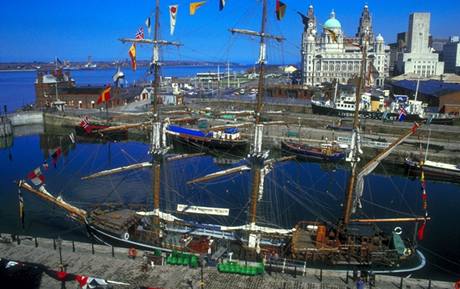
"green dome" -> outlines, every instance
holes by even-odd
[[[332,18],[330,19],[329,19],[325,22],[324,27],[330,29],[341,29],[341,24],[337,19],[333,18]]]
[[[341,29],[341,24],[335,17],[335,13],[333,10],[330,15],[330,19],[329,19],[323,24],[324,28],[331,29]]]

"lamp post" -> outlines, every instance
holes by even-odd
[[[57,241],[57,245],[59,250],[60,266],[61,270],[63,269],[62,251],[62,240],[59,235]]]

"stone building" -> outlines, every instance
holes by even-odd
[[[316,18],[314,14],[314,8],[310,4],[307,15],[310,21],[304,23],[304,29],[302,37],[302,82],[304,86],[312,86],[327,82],[337,81],[343,84],[348,83],[359,75],[362,55],[361,50],[358,46],[364,33],[368,33],[369,37],[368,56],[368,63],[373,65],[378,73],[377,78],[373,80],[376,86],[383,86],[385,78],[388,74],[388,55],[389,49],[385,45],[383,37],[380,34],[374,38],[374,33],[372,29],[372,21],[371,14],[367,5],[364,6],[362,14],[359,23],[358,31],[355,37],[347,37],[344,32],[340,22],[336,17],[336,13],[332,11],[328,20],[322,25],[323,29],[321,34],[317,29]],[[368,65],[365,70],[372,66]]]
[[[452,36],[454,37],[450,37],[449,42],[444,45],[443,50],[445,66],[445,72],[448,73],[453,73],[460,74],[460,37],[458,36]]]
[[[444,71],[444,63],[439,60],[439,55],[429,46],[430,32],[430,21],[431,13],[412,13],[409,18],[409,25],[407,33],[407,46],[404,52],[398,55],[397,69],[398,73],[405,74],[416,74],[422,77],[428,77],[432,75],[441,75]]]

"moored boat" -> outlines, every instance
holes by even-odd
[[[313,146],[297,142],[287,141],[281,141],[281,147],[283,151],[293,153],[300,157],[305,158],[309,158],[321,160],[334,162],[339,161],[345,159],[346,153],[344,149],[340,147],[337,143],[325,143],[318,146]]]
[[[418,174],[422,168],[427,177],[438,180],[455,181],[460,182],[460,165],[456,165],[442,162],[436,162],[428,160],[421,161],[408,157],[406,158],[404,163],[406,167],[410,174]]]
[[[205,147],[213,149],[227,149],[244,150],[248,145],[248,141],[241,138],[241,136],[238,128],[231,128],[233,127],[226,128],[221,131],[210,131],[204,132],[200,130],[196,129],[185,128],[180,126],[170,124],[166,128],[165,132],[169,137],[178,141],[192,144],[201,147]]]

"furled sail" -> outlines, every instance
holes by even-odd
[[[364,177],[371,173],[378,165],[381,161],[387,157],[396,147],[402,143],[413,134],[415,133],[417,129],[420,125],[415,122],[413,126],[407,133],[403,135],[381,152],[373,159],[366,164],[357,175],[357,178],[355,190],[355,196],[353,201],[353,205],[352,212],[354,213],[357,207],[362,208],[361,199],[364,187]]]
[[[84,180],[91,179],[98,177],[106,176],[126,171],[137,169],[141,169],[153,166],[151,162],[141,162],[143,163],[139,163],[120,167],[113,169],[101,171],[88,176],[83,177],[80,179]]]

